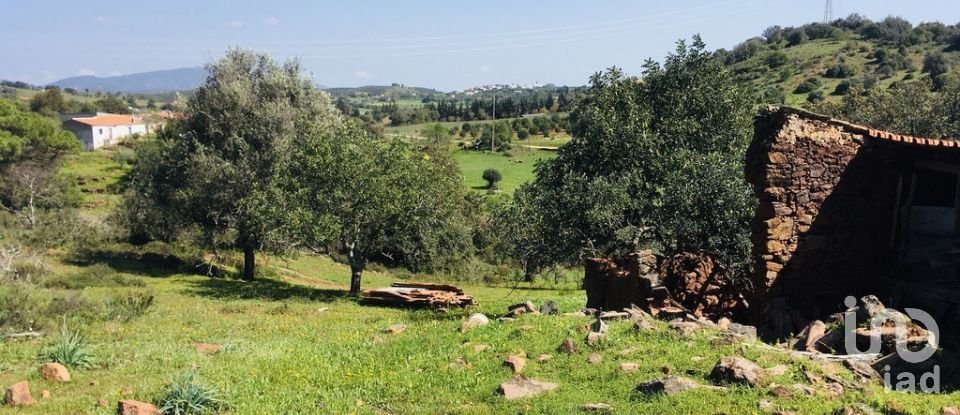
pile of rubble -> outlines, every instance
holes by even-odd
[[[398,306],[425,307],[436,309],[442,309],[454,307],[465,307],[476,304],[472,296],[467,295],[460,288],[450,285],[427,283],[405,282],[395,282],[388,287],[371,290],[364,292],[362,297],[363,301],[374,304]]]
[[[743,316],[748,305],[742,294],[728,277],[727,273],[706,256],[692,253],[683,253],[667,258],[656,255],[646,250],[619,259],[598,258],[588,259],[585,264],[584,287],[588,297],[587,308],[607,310],[622,310],[637,305],[653,314],[665,313],[672,317],[680,317],[686,314],[714,319]]]

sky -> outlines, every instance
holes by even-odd
[[[276,60],[298,58],[317,83],[327,87],[396,84],[454,90],[495,83],[582,85],[596,72],[615,65],[636,75],[647,58],[662,59],[678,39],[700,34],[711,49],[730,48],[773,25],[790,26],[823,20],[824,0],[674,0],[670,1],[584,0],[464,1],[445,0],[399,1],[349,0],[345,1],[225,0],[108,1],[104,0],[64,1],[14,1],[4,5],[0,27],[0,78],[41,84],[76,75],[108,76],[172,68],[201,66],[221,56],[228,47],[241,47],[270,53]],[[960,9],[954,0],[833,0],[834,17],[857,13],[875,20],[894,14],[916,23],[923,21],[960,22]]]

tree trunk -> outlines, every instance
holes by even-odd
[[[244,246],[244,259],[243,280],[249,281],[253,281],[255,277],[255,252],[253,246],[248,244]]]
[[[352,260],[350,266],[351,272],[350,295],[356,297],[360,295],[361,285],[361,281],[362,273],[364,269],[364,264],[360,263],[354,263]]]

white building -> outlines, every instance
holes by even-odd
[[[63,122],[63,127],[76,135],[85,150],[92,150],[118,143],[121,138],[137,134],[145,134],[149,132],[149,127],[142,119],[131,115],[127,115],[103,113],[97,113],[90,116],[83,116],[71,118]]]

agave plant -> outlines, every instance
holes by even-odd
[[[70,329],[65,320],[64,321],[61,328],[61,333],[60,337],[54,345],[47,351],[46,356],[49,360],[59,363],[70,368],[87,368],[91,366],[93,362],[93,355],[88,344],[80,331]]]
[[[166,415],[190,415],[201,414],[221,409],[225,404],[220,398],[218,390],[203,383],[195,373],[189,372],[174,379],[172,383],[168,385],[165,394],[157,401],[159,412]]]

